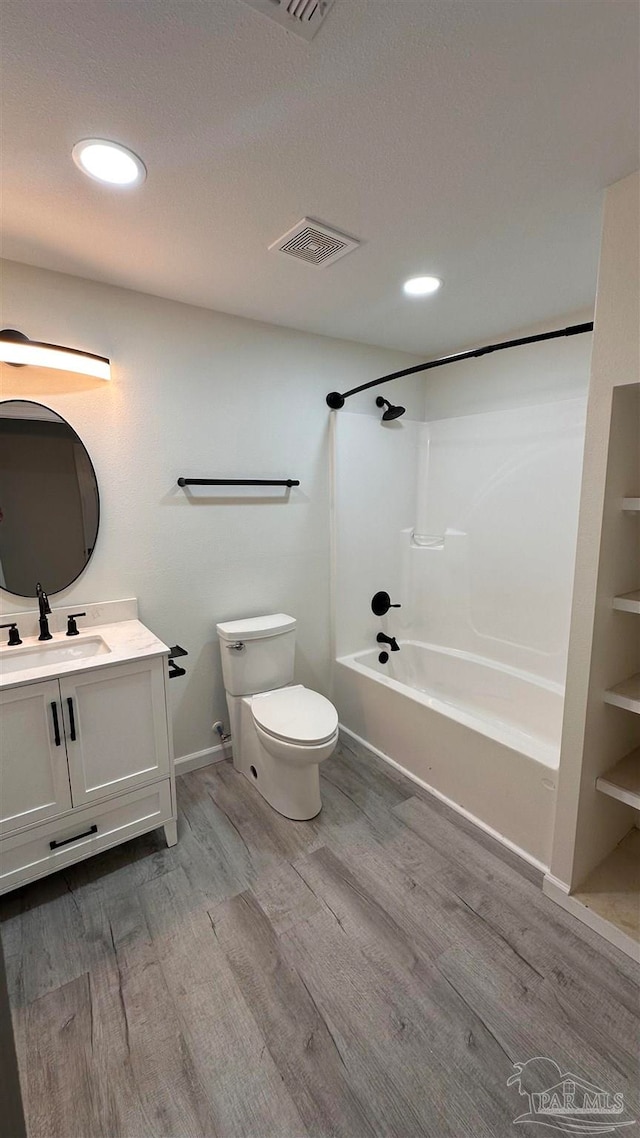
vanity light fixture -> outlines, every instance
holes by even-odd
[[[15,366],[23,366],[28,365],[60,370],[87,376],[102,380],[110,380],[110,362],[108,358],[72,348],[29,340],[24,334],[14,329],[3,329],[0,333],[0,363],[6,363]]]
[[[432,294],[439,290],[442,284],[442,280],[434,276],[419,276],[408,279],[403,286],[403,290],[406,295],[414,297],[421,297]]]
[[[145,180],[147,171],[143,162],[135,153],[120,144],[104,139],[89,138],[77,142],[72,150],[73,161],[83,173],[97,181],[119,187],[130,187],[141,184]]]

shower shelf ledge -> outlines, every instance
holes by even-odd
[[[623,681],[614,687],[606,691],[603,698],[606,703],[640,714],[640,673],[637,674]]]
[[[631,592],[613,597],[613,608],[622,611],[640,613],[640,590],[636,590]]]
[[[622,508],[624,511],[635,512],[640,512],[640,497],[626,497],[622,499]]]
[[[609,770],[595,781],[597,790],[629,805],[640,810],[640,748],[637,748],[622,759]]]

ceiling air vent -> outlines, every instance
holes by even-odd
[[[277,251],[299,259],[317,267],[323,267],[333,263],[359,246],[360,242],[328,227],[310,218],[303,218],[299,223],[268,247],[270,251]]]
[[[245,0],[243,1],[257,11],[269,17],[286,29],[295,33],[310,41],[313,38],[332,6],[334,0]]]

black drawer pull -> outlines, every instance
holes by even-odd
[[[68,697],[67,699],[69,719],[70,723],[70,737],[71,741],[76,741],[75,718],[74,719],[73,702],[72,697]]]
[[[89,836],[98,832],[98,828],[96,824],[93,824],[88,830],[80,834],[60,841],[54,840],[49,843],[51,850],[55,849]]]
[[[51,708],[54,728],[54,738],[56,747],[61,745],[61,741],[58,716],[57,704],[54,700],[51,704]]]

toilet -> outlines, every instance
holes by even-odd
[[[219,623],[216,627],[222,658],[222,668],[230,720],[234,767],[248,778],[272,807],[287,818],[303,820],[315,817],[321,809],[319,764],[332,754],[338,742],[338,714],[332,703],[319,693],[293,683],[296,619],[284,613]]]

